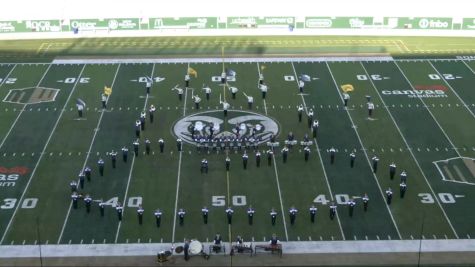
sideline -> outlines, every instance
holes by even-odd
[[[367,241],[296,241],[282,242],[283,254],[328,254],[351,253],[420,253],[425,253],[458,252],[475,252],[475,240],[471,239],[429,240],[424,239],[422,240],[389,240]],[[85,257],[118,256],[147,256],[156,255],[159,251],[168,250],[172,247],[172,243],[148,243],[146,244],[93,244],[71,245],[41,245],[42,257],[50,258],[57,257]],[[40,257],[39,252],[38,245],[2,245],[0,251],[0,259],[5,258],[29,258]],[[263,245],[268,244],[267,242],[254,242],[253,245]],[[213,242],[208,243],[203,243],[205,248]],[[231,250],[227,246],[226,252],[228,255]]]

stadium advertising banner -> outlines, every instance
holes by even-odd
[[[397,19],[397,26],[394,28],[403,29],[430,29],[445,30],[452,29],[452,18],[444,17],[435,18],[431,17],[416,17],[412,18],[408,17],[401,17]],[[391,19],[390,17],[386,19]]]
[[[419,17],[415,18],[405,17],[387,17],[383,18],[373,17],[305,17],[305,28],[338,28],[349,29],[356,28],[360,29],[367,28],[403,29],[452,29],[452,18],[425,18]]]
[[[217,28],[217,17],[179,17],[177,18],[166,17],[162,18],[149,18],[149,29],[162,29],[173,28],[177,29],[181,28],[186,29],[213,29]]]
[[[113,19],[71,19],[70,24],[71,29],[88,30],[106,30],[104,29],[111,30],[140,30],[139,23],[139,18],[115,18]]]
[[[284,26],[286,27],[291,26],[295,26],[295,17],[227,17],[227,28],[248,28],[267,27]]]
[[[373,25],[373,17],[305,17],[305,28],[334,28],[332,29],[339,28],[364,28]]]
[[[462,29],[467,30],[475,30],[475,18],[464,18],[463,20],[463,24]]]
[[[60,20],[28,20],[24,21],[0,21],[0,33],[23,32],[61,32],[61,24]]]

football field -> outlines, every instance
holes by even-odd
[[[59,60],[48,63],[0,63],[0,229],[0,245],[16,244],[181,243],[185,239],[211,240],[219,232],[225,241],[234,241],[238,235],[249,241],[266,241],[275,233],[281,241],[431,239],[469,239],[475,235],[475,214],[471,205],[475,200],[475,60],[456,58],[394,59],[390,57],[317,57],[311,58],[192,58],[105,60]],[[70,184],[87,165],[92,169],[91,179],[78,188],[80,195],[90,194],[93,200],[90,212],[86,212],[84,200],[80,197],[77,208],[73,207]],[[140,132],[138,156],[134,156],[135,123],[144,109],[147,116],[144,130]],[[282,152],[290,131],[298,142],[291,147],[285,163]],[[209,135],[212,126],[215,142],[196,144],[192,137]],[[259,140],[257,150],[247,141],[225,141],[236,136],[249,138],[253,135]],[[407,189],[403,198],[400,193],[400,174],[407,171]],[[112,89],[105,110],[100,106],[104,86]],[[86,102],[83,118],[78,117],[77,98]],[[259,88],[260,74],[268,88],[265,100]],[[99,175],[98,161],[101,157],[105,161],[104,176]],[[112,167],[110,154],[113,150],[118,152],[116,168]],[[199,171],[202,159],[209,161],[207,174]],[[347,202],[353,197],[357,201],[351,217]],[[137,209],[141,204],[144,208],[143,223],[139,224]],[[336,216],[331,220],[329,212],[332,201],[337,205]],[[201,208],[209,207],[208,223],[204,224]],[[247,211],[250,206],[256,211],[251,225],[248,220]],[[389,166],[392,162],[397,165],[395,177],[390,179]],[[311,222],[309,209],[314,204],[317,209],[315,221]],[[235,211],[230,225],[225,211],[229,206]],[[291,222],[289,211],[294,206],[298,211],[295,222]],[[222,69],[229,70],[226,85],[221,84]],[[119,202],[124,208],[121,222],[115,208]],[[364,211],[362,198],[366,192],[369,198],[368,209]],[[315,138],[310,126],[317,119],[319,125]],[[151,104],[156,107],[153,124],[148,111]],[[123,161],[121,149],[125,146],[129,149],[127,161]],[[163,212],[158,226],[154,213],[157,208]],[[228,115],[224,116],[222,100],[230,104]],[[273,208],[277,212],[276,223],[272,225],[270,213]],[[177,214],[180,209],[187,211],[182,224]],[[311,149],[308,161],[303,158],[306,144]],[[350,97],[346,109],[342,101],[346,90]],[[386,192],[390,187],[393,193],[392,201],[388,204]],[[192,73],[189,87],[185,87],[184,76]],[[368,116],[368,102],[375,104],[372,116]],[[183,150],[177,150],[177,138],[183,139]],[[243,153],[249,156],[247,168],[243,168]],[[303,93],[299,92],[299,79],[305,79]],[[260,167],[256,163],[256,151],[262,153]],[[150,153],[146,153],[145,139],[151,140]],[[212,90],[208,100],[203,89],[207,85]],[[150,93],[146,94],[146,82],[153,80]],[[298,117],[298,105],[304,108],[301,122]],[[356,155],[354,166],[349,166],[352,151]],[[163,154],[159,148],[159,138],[165,141]],[[230,169],[226,171],[225,158],[230,157]],[[99,203],[106,205],[103,217],[100,212]],[[197,110],[195,102],[196,95],[202,99]],[[333,163],[330,154],[331,147],[336,151]],[[254,101],[250,109],[247,96],[252,96]],[[234,99],[231,93],[232,86],[238,89]],[[306,133],[310,142],[301,145]],[[312,120],[307,117],[311,109],[315,113]],[[178,88],[183,89],[182,99],[178,97]],[[269,147],[272,134],[277,141]],[[380,158],[375,171],[373,159]],[[273,149],[274,155],[268,158],[268,150]]]

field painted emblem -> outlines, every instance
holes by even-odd
[[[196,136],[209,136],[212,128],[213,134],[213,138],[218,138],[235,137],[238,133],[240,137],[251,137],[253,134],[259,144],[264,143],[269,141],[272,135],[277,135],[279,131],[279,127],[276,121],[269,117],[257,113],[232,110],[228,112],[228,117],[224,121],[223,112],[221,111],[208,111],[194,114],[183,118],[176,122],[172,130],[174,134],[185,142],[192,144],[196,144],[192,138],[192,132],[193,130]]]
[[[466,157],[457,157],[444,160],[435,161],[433,162],[437,168],[442,177],[443,182],[444,181],[458,183],[473,185],[475,185],[475,159]]]
[[[55,101],[55,99],[60,90],[59,89],[40,87],[26,87],[28,88],[16,89],[11,89],[2,102],[16,103],[23,104],[33,104],[45,102],[50,102]]]

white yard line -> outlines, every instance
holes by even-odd
[[[23,104],[20,111],[18,115],[5,136],[0,144],[0,149],[1,149],[9,135],[16,124],[18,120],[23,112],[26,106],[26,104]],[[0,89],[4,84],[5,82],[11,74],[17,65],[15,64],[14,66],[3,79],[3,80],[0,84]]]
[[[275,172],[276,181],[277,185],[278,193],[281,209],[282,218],[286,237],[286,241],[288,241],[288,232],[285,217],[285,213],[283,205],[283,200],[281,191],[280,187],[279,176],[278,174],[276,161],[274,155],[273,160],[273,164]],[[265,99],[263,99],[264,105],[265,114],[268,115],[266,105]],[[259,77],[261,73],[259,64],[257,61],[257,66]]]
[[[451,222],[446,213],[439,200],[440,199],[434,196],[437,196],[422,169],[418,161],[404,136],[402,132],[398,126],[395,119],[394,118],[388,107],[378,90],[373,81],[370,79],[373,88],[376,92],[379,98],[383,104],[400,135],[413,159],[427,184],[438,205],[450,226],[453,232],[458,239],[458,236]],[[365,72],[366,76],[370,74],[368,72],[362,63],[360,63]],[[406,81],[409,82],[407,79],[406,77]],[[399,69],[401,73],[403,72]],[[412,88],[412,83],[411,86]]]
[[[333,193],[330,185],[324,164],[322,158],[318,144],[317,140],[315,137],[314,140],[318,155],[321,166],[324,174],[325,180],[330,196],[332,203],[334,200]],[[337,209],[336,215],[337,221],[342,237],[343,240],[347,240],[346,239],[341,223],[340,219],[339,218],[338,211]],[[292,62],[292,66],[295,78],[296,83],[298,89],[298,76],[296,72],[294,64]],[[306,113],[307,113],[307,107],[303,94],[300,94]]]
[[[104,113],[104,109],[103,109],[99,118],[98,122],[94,131],[93,137],[90,144],[88,151],[86,154],[86,157],[81,170],[82,170],[86,167],[89,157],[91,154],[92,147],[94,143],[97,134],[99,130],[99,127],[101,123]],[[58,239],[57,244],[60,244],[64,231],[68,221],[72,206],[72,201],[71,199],[70,203],[61,231]],[[111,89],[113,87],[118,74],[120,67],[120,63],[119,66],[118,66],[111,85]],[[108,97],[106,101],[106,103],[108,102],[110,97]],[[79,184],[79,179],[78,182]]]
[[[22,202],[31,182],[42,159],[45,153],[47,147],[58,125],[61,118],[70,99],[76,87],[78,82],[81,79],[77,79],[66,101],[65,102],[63,107],[52,129],[44,146],[36,164],[34,167],[29,179],[23,191],[18,203],[22,203]],[[5,230],[1,240],[0,239],[0,244],[2,244],[10,228],[16,214],[18,210],[21,205],[17,204],[15,209],[13,213]],[[50,65],[47,69],[38,83],[36,87],[38,87],[46,76],[48,72],[52,65]],[[85,65],[84,65],[79,74],[79,78],[84,71]]]
[[[134,152],[133,156],[129,173],[128,180],[125,193],[123,200],[124,200],[123,205],[125,205],[128,193],[128,191],[134,167],[135,159],[136,157]],[[117,228],[115,239],[114,243],[117,243],[122,221],[119,221]],[[125,212],[125,210],[124,208],[122,216],[124,216]]]
[[[427,61],[437,73],[445,83],[452,91],[465,107],[466,108],[473,118],[475,118],[475,116],[471,109],[468,106],[462,99],[459,95],[447,81],[447,80],[442,77],[444,77],[435,67],[430,61]]]
[[[175,200],[174,215],[173,225],[172,234],[172,244],[176,243],[175,242],[176,223],[176,219],[178,210],[178,200],[180,184],[181,171],[181,167],[182,157],[183,145],[182,148],[179,154],[178,169],[177,177],[176,194]],[[183,108],[183,118],[186,114],[186,110],[187,92],[188,88],[186,86],[185,89],[185,94]],[[190,66],[190,64],[188,61],[187,69],[187,73]]]
[[[465,64],[465,65],[471,72],[475,74],[475,71],[469,66],[471,65],[469,65],[463,60],[460,61]]]
[[[373,177],[379,189],[380,194],[385,204],[387,210],[389,214],[395,228],[397,232],[399,239],[402,239],[402,237],[399,230],[391,211],[388,204],[386,202],[384,194],[377,177],[375,173],[371,171]],[[336,89],[339,95],[341,100],[343,101],[343,98],[340,91],[337,83],[331,70],[331,69],[327,62],[326,64],[333,81]],[[355,126],[353,128],[356,134],[360,144],[363,149],[364,147],[364,146],[361,138]],[[371,164],[370,159],[365,149],[362,150],[365,155],[365,157],[370,168],[371,168]],[[355,125],[350,113],[348,109],[346,109],[346,112],[350,120],[352,125]]]
[[[452,147],[459,157],[462,157],[457,148],[453,143],[438,121],[429,108],[426,104],[422,97],[418,97],[418,98],[422,103],[438,126]],[[398,62],[394,62],[394,63],[397,67],[401,73],[404,77],[406,81],[411,87],[411,89],[415,91],[415,89],[412,84],[403,71],[397,63]]]
[[[131,180],[134,167],[135,159],[135,154],[134,152],[129,173],[128,179],[124,196],[123,200],[124,206],[125,204],[127,199],[130,182]],[[117,243],[118,237],[120,232],[122,221],[119,221],[117,228],[115,239],[115,242],[113,243]],[[143,110],[144,110],[145,112],[149,97],[149,94],[146,94]],[[155,68],[155,63],[153,63],[152,69],[150,77],[153,79],[154,72]],[[125,208],[122,213],[122,216],[124,216],[125,212]]]

